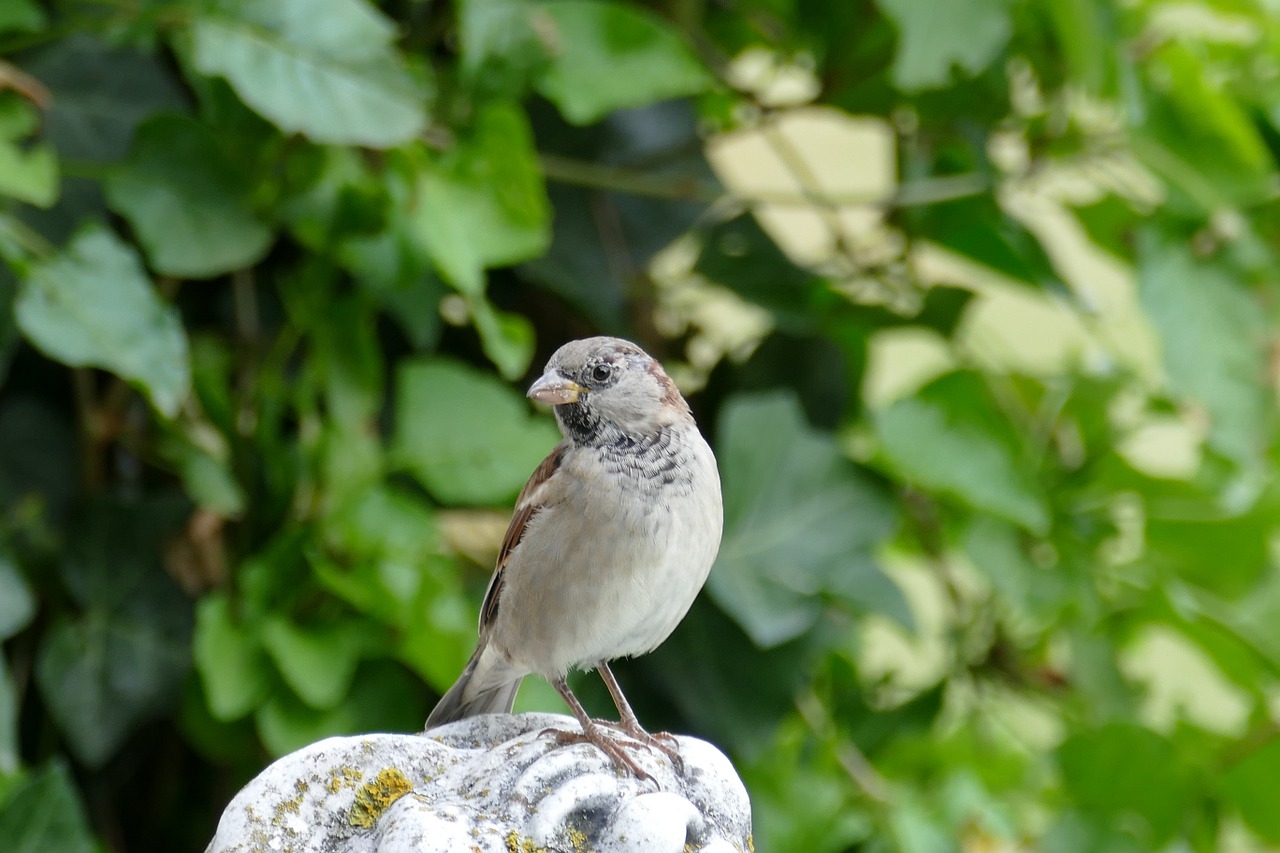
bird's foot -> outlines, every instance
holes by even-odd
[[[599,721],[600,725],[619,731],[628,737],[652,749],[658,750],[667,756],[679,774],[683,776],[685,768],[683,759],[680,753],[678,740],[671,734],[664,732],[652,734],[641,727],[638,722],[621,722]]]
[[[618,741],[602,728],[594,720],[584,726],[581,731],[575,731],[552,728],[544,729],[539,735],[551,734],[558,745],[581,743],[590,743],[610,758],[614,765],[625,773],[629,773],[640,781],[648,781],[657,785],[657,781],[638,764],[627,752],[623,744]]]

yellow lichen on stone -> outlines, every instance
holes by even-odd
[[[525,837],[521,837],[515,830],[511,830],[505,838],[507,853],[548,853],[547,848],[540,847],[535,844],[532,839]]]
[[[300,814],[303,798],[303,794],[299,793],[298,795],[290,799],[281,801],[277,807],[277,812],[275,817],[278,823],[282,815],[280,813],[285,812],[293,814]]]
[[[342,765],[332,772],[326,784],[326,788],[332,795],[345,788],[354,787],[363,780],[364,773],[356,768],[346,765]]]
[[[567,831],[568,838],[573,847],[574,853],[593,853],[588,848],[588,838],[586,834],[577,828],[569,827]]]
[[[349,824],[362,828],[371,828],[386,809],[403,796],[411,792],[412,786],[405,774],[394,767],[382,769],[370,782],[363,785],[357,792],[349,819]]]

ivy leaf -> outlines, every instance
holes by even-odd
[[[50,107],[44,116],[44,134],[62,157],[99,162],[114,161],[125,155],[137,125],[158,110],[180,110],[186,105],[183,90],[170,69],[155,56],[129,49],[110,47],[92,36],[76,35],[57,43],[56,48],[39,53],[24,69],[50,89],[52,97]]]
[[[270,753],[279,757],[329,736],[375,731],[409,731],[421,726],[420,710],[424,705],[423,691],[414,678],[402,667],[388,660],[364,664],[356,675],[351,688],[336,707],[324,710],[310,708],[287,692],[279,692],[257,710],[255,720],[259,736]]]
[[[248,200],[254,188],[249,177],[238,168],[205,124],[179,116],[157,116],[138,128],[127,159],[109,175],[104,188],[110,204],[130,221],[156,272],[179,277],[204,278],[219,275],[258,262],[273,240],[270,228],[254,215]]]
[[[37,661],[36,678],[53,715],[76,756],[90,767],[100,767],[111,757],[136,725],[171,707],[189,663],[185,637],[141,610],[143,605],[164,608],[180,607],[182,602],[157,588],[139,588],[138,608],[132,613],[92,612],[81,620],[63,620],[54,624],[45,639]]]
[[[193,650],[194,663],[200,675],[210,712],[219,721],[229,721],[244,717],[257,707],[266,695],[271,682],[271,668],[259,640],[233,617],[229,602],[225,595],[215,594],[204,597],[197,606]]]
[[[391,451],[398,462],[415,475],[435,498],[448,504],[493,505],[513,498],[532,472],[559,439],[558,431],[545,417],[532,418],[521,396],[489,374],[447,361],[410,361],[402,365],[396,381],[396,409]]]
[[[535,333],[532,323],[522,315],[500,311],[483,297],[470,301],[473,323],[480,338],[485,354],[496,367],[503,378],[511,381],[522,377],[528,369],[535,350]]]
[[[48,207],[56,201],[59,189],[59,168],[57,159],[52,148],[45,144],[25,145],[24,140],[38,125],[38,115],[31,105],[16,99],[0,99],[0,193],[40,207]]]
[[[972,77],[983,70],[1004,50],[1012,34],[1012,24],[1006,0],[956,0],[940,4],[924,0],[876,0],[884,14],[893,20],[899,30],[899,43],[891,73],[896,86],[908,92],[943,87],[950,83],[953,65]]]
[[[6,849],[12,853],[46,853],[53,850],[62,853],[93,853],[98,848],[90,832],[86,815],[70,773],[62,762],[55,761],[32,773],[20,783],[0,809],[0,837],[5,839]]]
[[[1263,839],[1272,844],[1280,843],[1280,816],[1274,807],[1274,793],[1280,783],[1280,740],[1273,739],[1254,748],[1244,757],[1226,770],[1223,779],[1223,786],[1227,799],[1238,809],[1246,824]]]
[[[305,627],[294,624],[282,616],[274,616],[262,626],[261,635],[262,645],[275,663],[286,684],[310,707],[322,710],[332,709],[346,695],[363,650],[362,627],[358,623],[350,622],[317,627]]]
[[[1158,733],[1135,724],[1118,722],[1072,735],[1058,749],[1057,756],[1067,790],[1084,809],[1114,816],[1133,813],[1144,818],[1153,836],[1154,846],[1159,846],[1173,834],[1187,808],[1190,789],[1172,744]]]
[[[0,641],[7,640],[27,626],[35,614],[35,600],[30,587],[7,550],[0,546]]]
[[[389,148],[413,139],[424,127],[426,94],[408,73],[391,45],[395,26],[377,9],[363,0],[215,0],[197,11],[190,27],[195,67],[203,74],[224,77],[244,102],[286,132],[304,134],[316,142]]]
[[[0,10],[0,33],[15,32],[37,32],[45,26],[46,17],[44,11],[35,0],[8,0]]]
[[[18,738],[18,697],[9,672],[5,657],[0,654],[0,779],[16,772],[20,765],[20,756]],[[3,802],[3,792],[0,792],[0,802]]]
[[[549,62],[552,51],[545,16],[538,4],[525,0],[461,0],[457,3],[459,41],[461,46],[460,69],[463,80],[477,92],[498,97],[521,97],[534,74]]]
[[[1211,263],[1197,263],[1185,246],[1148,230],[1141,234],[1138,244],[1140,301],[1159,333],[1170,387],[1175,394],[1200,402],[1210,413],[1209,444],[1244,468],[1253,468],[1269,438],[1267,395],[1258,378],[1264,374],[1263,343],[1268,332],[1260,307],[1224,269]]]
[[[190,387],[190,369],[186,336],[177,312],[157,297],[134,251],[106,229],[95,225],[79,233],[63,251],[32,265],[21,283],[14,316],[27,339],[49,357],[72,366],[102,367],[141,387],[158,411],[167,416],[175,416]]]
[[[647,105],[658,101],[697,94],[711,88],[711,76],[686,45],[681,36],[665,22],[647,12],[618,3],[593,0],[551,0],[538,7],[548,17],[556,37],[552,60],[536,82],[537,90],[556,105],[568,121],[582,125],[593,123],[614,110]]]
[[[36,657],[36,680],[51,713],[76,757],[90,767],[102,767],[137,725],[173,707],[190,664],[190,604],[156,562],[162,539],[174,528],[181,502],[151,502],[134,505],[95,503],[80,516],[61,568],[67,587],[84,612],[78,617],[61,617],[48,631]]]
[[[473,297],[483,294],[485,268],[517,263],[543,254],[550,242],[550,210],[530,128],[522,110],[515,104],[498,102],[483,107],[470,132],[447,157],[421,172],[415,233],[443,277],[458,290]]]
[[[840,453],[832,438],[807,426],[795,393],[785,392],[732,398],[723,409],[717,446],[724,488],[725,532],[719,556],[708,583],[709,592],[761,648],[770,648],[802,635],[819,619],[826,596],[866,609],[888,613],[909,624],[908,611],[899,591],[877,568],[871,552],[892,530],[893,516],[888,499]]]
[[[968,372],[953,372],[934,381],[912,396],[893,403],[874,420],[884,459],[908,482],[951,496],[976,509],[1010,520],[1036,533],[1044,533],[1049,525],[1049,502],[1025,462],[1019,435],[997,412],[981,376]]]

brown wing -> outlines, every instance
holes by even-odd
[[[480,630],[483,635],[485,627],[491,624],[496,617],[504,581],[504,570],[511,554],[522,539],[529,520],[540,510],[543,487],[560,466],[564,455],[568,448],[568,441],[561,441],[535,470],[519,494],[515,506],[514,514],[504,537],[497,560],[495,570],[487,590],[480,614]]]

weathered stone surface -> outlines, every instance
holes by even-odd
[[[654,781],[641,781],[618,773],[607,757],[588,744],[558,745],[546,728],[577,731],[576,721],[562,715],[524,714],[479,716],[420,734],[376,734],[326,739],[278,760],[244,788],[225,810],[208,853],[268,850],[283,853],[427,853],[461,851],[484,853],[532,853],[543,850],[570,853],[682,853],[687,850],[726,853],[750,850],[750,807],[746,791],[729,761],[710,743],[687,737],[677,738],[685,767],[682,775],[663,754],[634,743],[632,752]]]

